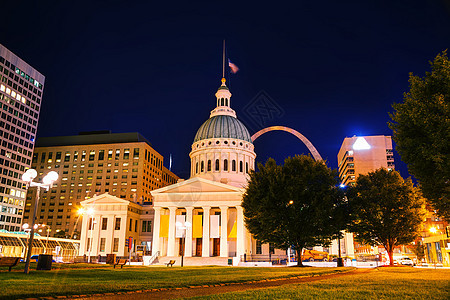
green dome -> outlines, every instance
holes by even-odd
[[[195,142],[205,139],[216,138],[230,138],[243,140],[248,142],[252,142],[251,137],[248,131],[244,125],[237,119],[231,116],[225,115],[218,115],[210,118],[201,125],[197,132],[195,136],[194,141]]]

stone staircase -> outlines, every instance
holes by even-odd
[[[209,265],[220,266],[228,266],[228,259],[233,259],[226,257],[184,257],[183,262],[183,266],[205,266]],[[159,256],[154,262],[153,265],[165,265],[171,260],[176,260],[174,266],[181,266],[181,256],[169,257],[165,256],[163,257]]]

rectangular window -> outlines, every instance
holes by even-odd
[[[107,230],[107,223],[108,219],[106,218],[102,218],[102,230]]]
[[[257,240],[256,243],[256,254],[262,254],[262,245],[261,241]]]
[[[61,152],[56,152],[56,158],[55,156],[56,162],[61,162]]]
[[[66,152],[65,155],[64,162],[69,162],[70,160],[70,152]]]
[[[46,154],[44,151],[41,155],[41,163],[44,163],[45,162]]]
[[[115,221],[115,230],[120,230],[121,220],[121,218],[116,218]]]
[[[124,149],[123,159],[126,160],[124,159],[129,159],[129,157],[130,149]]]
[[[134,148],[133,154],[133,158],[136,159],[140,158],[139,157],[139,148]]]
[[[130,217],[129,226],[129,231],[132,231],[132,220]]]
[[[113,243],[113,252],[118,252],[119,246],[119,238],[114,238]]]
[[[93,161],[95,158],[95,151],[93,150],[91,150],[89,156],[89,161]]]
[[[118,150],[116,150],[115,156],[115,160],[118,160],[120,157],[120,149]]]
[[[89,230],[91,230],[93,229],[93,218],[90,218],[89,221],[89,228],[88,226]]]
[[[135,220],[135,232],[137,232],[138,228],[138,220]]]
[[[91,242],[91,238],[87,238],[86,251],[89,251]]]
[[[145,219],[142,223],[142,227],[141,229],[143,233],[147,232],[151,232],[151,221],[147,221]]]
[[[105,252],[106,238],[101,238],[100,241],[100,252]]]
[[[104,160],[104,150],[99,150],[99,154],[98,159],[99,161]]]

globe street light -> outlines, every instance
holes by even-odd
[[[41,187],[48,191],[52,186],[54,182],[58,179],[58,173],[54,171],[49,172],[43,179],[43,183],[37,183],[32,181],[37,177],[37,171],[33,169],[28,169],[22,176],[22,181],[26,182],[27,188],[32,187],[37,187],[36,195],[35,200],[35,204],[33,209],[33,213],[31,221],[30,232],[30,236],[28,245],[26,261],[24,273],[27,274],[29,273],[29,268],[33,242],[34,236],[34,232],[36,228],[35,224],[36,214],[38,204],[40,197],[40,191]]]

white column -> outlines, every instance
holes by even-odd
[[[227,234],[227,228],[228,214],[227,216],[228,207],[226,206],[222,206],[220,207],[221,211],[221,226],[220,245],[220,256],[223,257],[228,257],[228,253]]]
[[[169,230],[168,237],[168,246],[167,256],[175,256],[175,231],[176,207],[169,207],[169,213],[170,211],[169,218],[169,227],[168,232]]]
[[[243,210],[244,209],[240,206],[236,206],[237,214],[237,230],[236,251],[236,256],[240,258],[245,252],[244,228]]]
[[[89,217],[86,215],[82,215],[82,223],[80,237],[80,248],[79,255],[82,256],[85,254],[87,255],[86,252],[86,247],[88,235],[88,221]]]
[[[192,230],[193,216],[192,218],[193,212],[193,207],[186,207],[186,220],[190,225],[186,225],[185,245],[185,249],[184,254],[187,258],[192,256],[192,240],[193,242],[192,234]]]
[[[210,216],[210,207],[202,207],[203,209],[203,227],[202,248],[202,257],[209,257],[210,255],[210,236],[209,232]]]
[[[159,250],[161,255],[160,244],[160,219],[161,207],[154,207],[154,211],[155,211],[154,215],[153,226],[153,230],[152,249],[152,255],[154,255]]]

